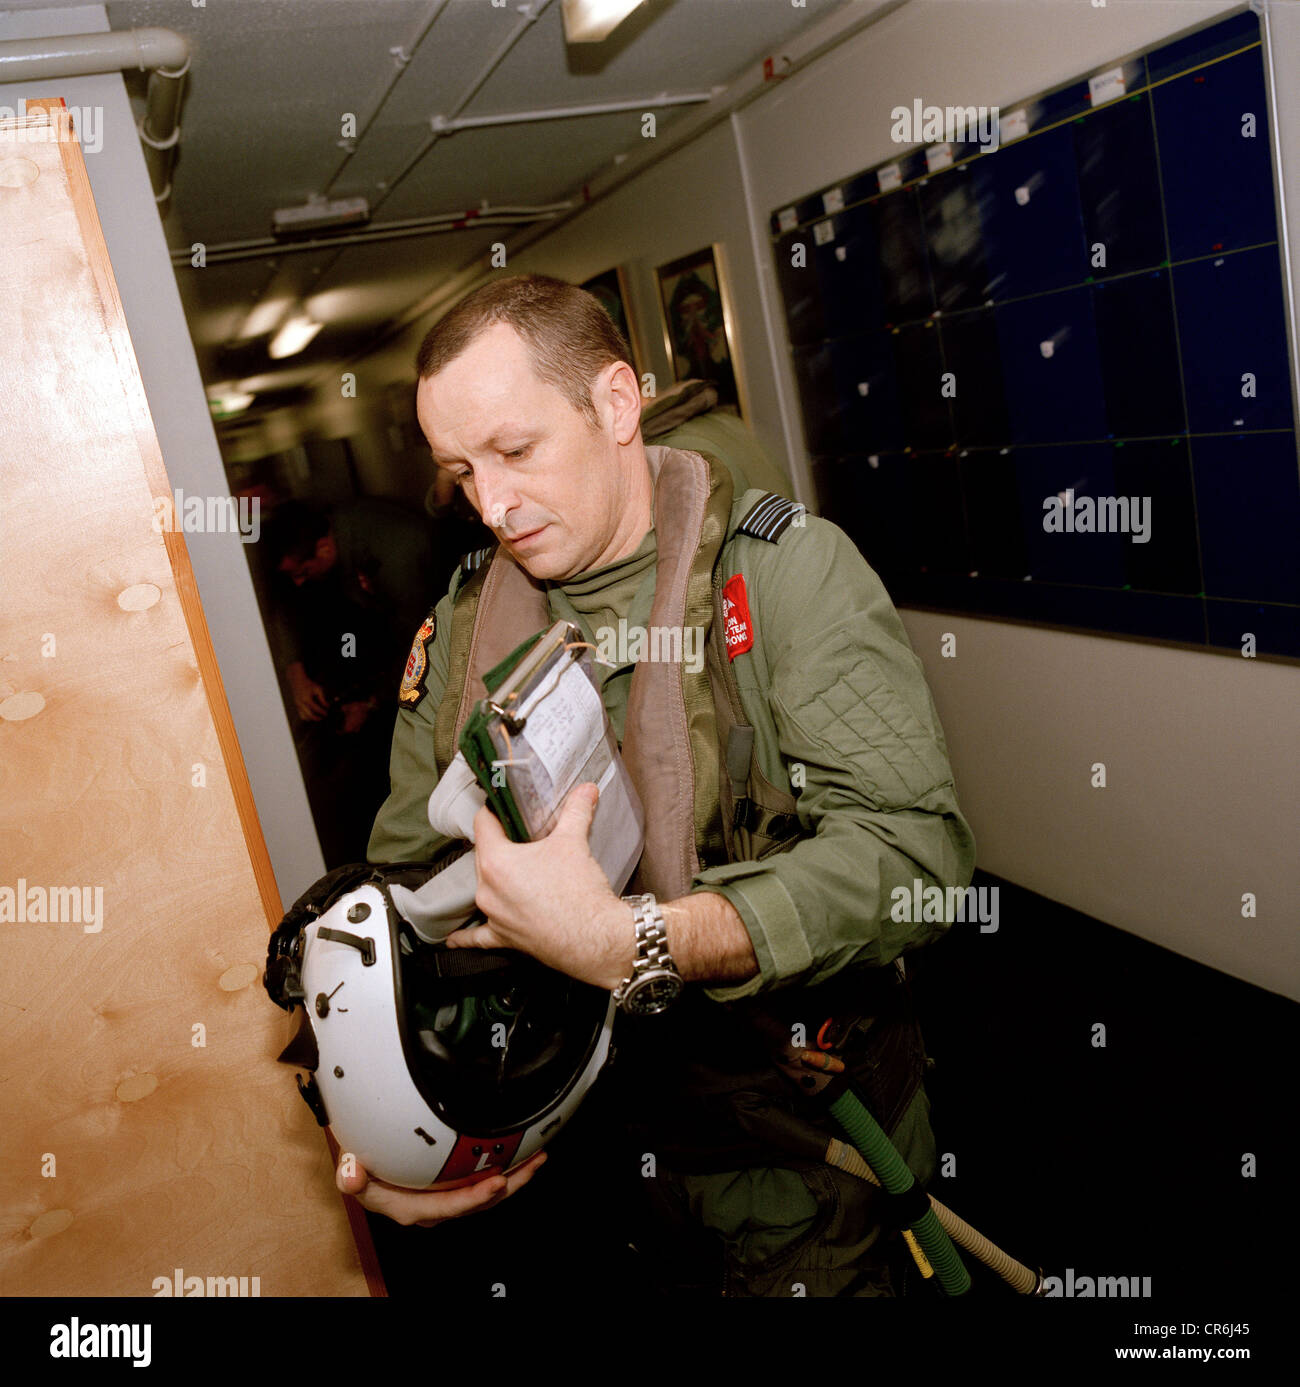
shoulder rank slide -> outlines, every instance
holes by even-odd
[[[805,506],[775,493],[767,493],[746,513],[736,531],[776,543],[797,515],[804,512]]]
[[[497,545],[491,545],[466,554],[461,558],[460,565],[465,578],[469,577],[490,558]]]

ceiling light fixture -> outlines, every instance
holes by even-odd
[[[324,325],[309,318],[305,312],[290,317],[280,328],[270,342],[268,349],[269,356],[274,359],[281,359],[301,352],[314,338]]]
[[[252,404],[255,398],[254,394],[244,391],[233,390],[226,392],[216,393],[207,397],[212,417],[217,420],[222,420],[243,412]]]
[[[274,331],[292,307],[292,298],[288,296],[280,296],[262,300],[252,308],[240,327],[234,340],[246,341],[269,334]]]
[[[327,231],[365,225],[371,217],[366,197],[355,197],[331,200],[316,194],[306,205],[276,209],[272,219],[274,236],[287,237],[317,234]]]
[[[643,0],[563,0],[562,14],[567,43],[598,42],[604,40]]]

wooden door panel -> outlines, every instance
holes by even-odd
[[[5,947],[0,994],[0,1290],[5,1295],[153,1295],[155,1278],[258,1277],[261,1295],[362,1295],[382,1292],[363,1219],[335,1192],[328,1144],[275,1058],[289,1036],[289,1019],[272,1007],[261,984],[268,930],[280,916],[278,895],[181,533],[158,529],[155,499],[171,493],[76,141],[38,140],[30,117],[0,126],[0,939]]]

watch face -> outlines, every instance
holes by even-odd
[[[631,1014],[645,1016],[654,1015],[664,1011],[676,1001],[682,989],[682,980],[675,973],[663,972],[652,974],[639,980],[630,991],[625,1001],[626,1010]]]

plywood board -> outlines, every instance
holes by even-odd
[[[275,1056],[288,1038],[289,1019],[271,1005],[259,980],[280,903],[181,534],[157,528],[155,499],[170,491],[77,143],[40,135],[30,102],[27,119],[0,124],[0,938],[4,945],[0,1008],[0,1295],[155,1295],[159,1279],[257,1277],[260,1295],[382,1295],[364,1220],[335,1192],[329,1147]]]

